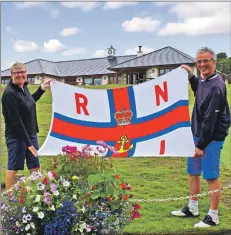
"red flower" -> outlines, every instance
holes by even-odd
[[[121,183],[120,186],[123,190],[124,189],[131,190],[131,186],[127,183]]]
[[[124,200],[125,202],[128,198],[128,196],[124,195],[122,197],[123,202]]]
[[[122,189],[126,189],[126,185],[123,183],[121,183],[120,186]]]
[[[112,197],[111,196],[107,196],[106,199],[109,201],[111,201]]]
[[[115,177],[117,180],[120,178],[118,174],[116,174]]]
[[[71,154],[70,156],[69,154],[69,159],[72,161],[76,160],[76,159],[75,155]]]
[[[140,205],[138,204],[134,204],[133,206],[135,210],[136,210],[140,209]]]
[[[22,194],[28,191],[27,190],[26,188],[25,188],[22,189]]]
[[[48,183],[48,179],[45,177],[42,182],[42,183],[46,185]]]
[[[133,211],[132,215],[132,219],[139,218],[140,218],[140,213],[137,211]]]
[[[52,171],[53,177],[56,178],[56,174],[55,171]]]
[[[23,196],[21,194],[19,200],[19,201],[21,205],[24,201]]]

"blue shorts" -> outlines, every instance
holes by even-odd
[[[33,155],[27,147],[24,141],[22,140],[9,137],[6,137],[6,142],[8,153],[8,170],[13,170],[17,171],[18,170],[24,170],[24,166],[25,160],[26,158],[26,163],[28,170],[40,167],[39,157],[34,157]],[[36,133],[35,135],[30,136],[30,139],[32,144],[35,148],[37,150],[39,149],[38,140]]]
[[[200,157],[188,157],[187,160],[187,173],[191,175],[194,175],[199,176],[203,173],[203,178],[206,180],[219,178],[220,174],[219,165],[220,167],[220,154],[223,147],[224,141],[212,141],[204,150],[204,155]],[[198,137],[194,136],[194,142],[196,146],[198,139]]]

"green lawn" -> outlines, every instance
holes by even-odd
[[[152,158],[140,158],[118,159],[113,159],[116,168],[119,174],[131,184],[133,193],[135,199],[142,198],[146,199],[159,198],[164,198],[186,196],[188,195],[188,179],[186,173],[186,158],[174,158],[154,157]],[[169,234],[173,235],[194,234],[198,234],[202,235],[214,232],[218,235],[220,232],[230,230],[231,210],[231,202],[230,200],[231,194],[230,190],[225,190],[222,195],[222,199],[220,205],[220,225],[214,228],[201,230],[195,229],[192,226],[207,213],[209,203],[207,197],[202,197],[200,203],[200,210],[201,214],[199,218],[186,219],[170,217],[170,211],[183,206],[189,201],[185,200],[173,202],[157,203],[140,203],[141,207],[141,218],[136,220],[130,225],[125,228],[124,233],[135,234]],[[50,126],[51,116],[51,105],[52,97],[49,89],[38,102],[37,105],[39,127],[40,131],[38,135],[40,147],[47,135]],[[231,164],[230,147],[230,135],[227,139],[222,153],[221,178],[223,185],[230,183]],[[1,139],[2,157],[1,161],[2,165],[1,174],[3,183],[5,181],[6,151],[4,137]],[[50,165],[51,158],[47,157],[41,157],[41,164],[43,169],[47,169]],[[190,110],[191,112],[194,100],[193,94],[189,88]],[[231,85],[227,85],[230,104],[231,106]],[[2,117],[1,124],[1,136],[4,136],[4,124]],[[207,191],[207,184],[203,180],[202,192]],[[111,88],[116,86],[111,85],[109,86],[98,86],[93,88]],[[29,87],[32,92],[38,87],[34,85]],[[27,175],[29,173],[25,170],[23,174]]]

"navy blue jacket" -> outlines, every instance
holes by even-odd
[[[198,144],[196,145],[199,149],[204,150],[210,142],[215,141],[223,141],[228,134],[229,128],[231,124],[230,111],[227,98],[227,92],[225,84],[222,78],[219,74],[215,72],[205,80],[198,78],[194,75],[189,80],[190,84],[195,96],[195,102],[193,110],[191,128],[192,128],[192,132],[195,136],[199,137]]]
[[[40,98],[45,91],[41,89],[41,85],[37,90],[32,96],[27,86],[28,84],[26,81],[24,84],[23,89],[16,85],[10,80],[9,84],[6,87],[3,93],[2,98],[2,111],[5,121],[5,136],[19,139],[23,140],[28,147],[32,145],[29,137],[34,134],[39,132],[36,114],[36,103]]]

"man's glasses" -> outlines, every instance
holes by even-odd
[[[21,74],[25,74],[27,72],[25,71],[19,71],[15,72],[12,72],[12,74],[17,75]]]
[[[201,63],[207,64],[214,59],[206,59],[204,60],[199,60],[195,62],[198,64],[203,64]]]

